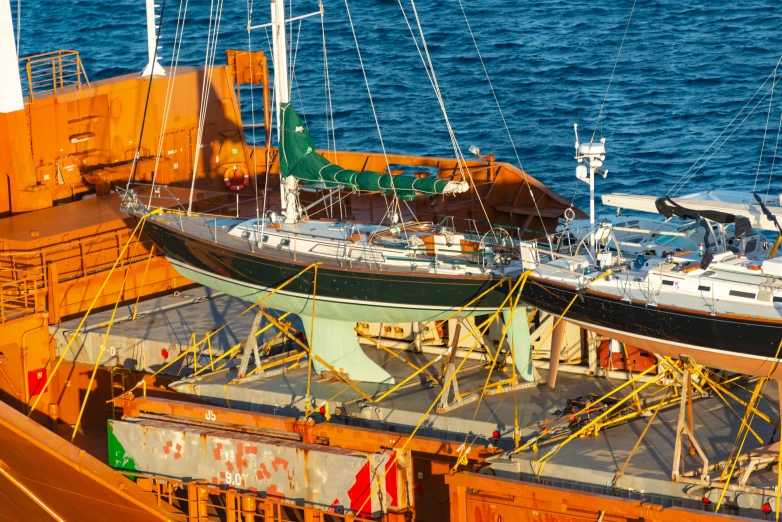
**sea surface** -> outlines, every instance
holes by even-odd
[[[782,157],[775,158],[782,112],[782,83],[772,92],[774,73],[782,54],[782,6],[777,0],[639,1],[633,10],[633,0],[562,0],[539,1],[461,0],[525,170],[583,208],[588,208],[588,187],[575,179],[573,123],[580,122],[582,140],[606,138],[608,178],[597,180],[597,194],[617,191],[666,195],[679,180],[689,180],[678,194],[711,189],[782,191]],[[454,155],[445,120],[398,0],[349,0],[349,6],[385,148],[388,152],[433,155]],[[291,54],[295,61],[292,102],[306,117],[308,127],[319,146],[326,147],[328,114],[324,84],[323,34],[325,36],[337,148],[359,150],[382,149],[344,0],[324,0],[324,25],[318,16],[292,25]],[[63,48],[79,50],[91,81],[142,70],[146,62],[145,2],[141,0],[72,0],[65,2],[21,0],[21,56]],[[469,32],[459,0],[418,0],[415,5],[450,123],[466,156],[471,145],[506,162],[518,163]],[[270,50],[266,30],[254,30],[248,43],[248,10],[251,6],[253,25],[269,21],[269,1],[224,0],[219,29],[217,63],[225,63],[225,48]],[[218,1],[189,0],[179,64],[203,66],[211,11]],[[165,0],[160,55],[164,68],[170,65],[175,28],[185,5],[175,0]],[[289,6],[293,16],[317,11],[317,1],[299,0]],[[420,35],[411,0],[400,0],[420,45]],[[618,52],[632,11],[632,17],[618,61]],[[604,97],[603,117],[597,122]]]

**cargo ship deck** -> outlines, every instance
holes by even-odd
[[[586,376],[566,366],[560,372],[555,386],[522,382],[517,390],[506,389],[460,405],[450,401],[448,411],[427,413],[441,389],[420,374],[378,403],[369,403],[389,390],[391,386],[356,382],[353,387],[337,379],[312,376],[310,400],[322,412],[311,415],[315,423],[375,430],[392,434],[402,442],[421,423],[414,436],[457,447],[464,443],[488,454],[483,472],[498,477],[635,500],[660,505],[705,510],[721,493],[718,488],[671,480],[679,406],[678,401],[660,412],[645,433],[648,415],[621,423],[563,445],[540,473],[534,462],[557,446],[541,443],[539,447],[509,455],[513,448],[514,415],[518,415],[521,443],[540,433],[540,423],[554,420],[571,399],[607,393],[627,380]],[[214,359],[247,337],[254,314],[239,315],[248,305],[234,298],[200,288],[143,302],[136,321],[119,319],[110,332],[114,358],[102,361],[105,366],[147,361],[135,368],[153,372],[162,366],[159,350],[174,347],[186,351],[194,332],[198,338],[228,322],[211,340]],[[307,409],[307,371],[306,364],[237,383],[238,355],[220,370],[191,375],[192,358],[167,370],[182,377],[168,387],[216,406],[221,410],[201,407],[203,411],[248,412],[301,420]],[[726,459],[734,446],[744,408],[733,399],[726,403],[714,395],[693,400],[693,426],[698,442],[712,464]],[[770,469],[752,473],[739,489],[728,488],[729,505],[759,516],[778,475]],[[96,343],[111,312],[101,312],[90,317],[81,341],[73,344],[71,358],[93,364]],[[487,372],[479,358],[467,360],[457,379],[461,392],[477,391],[485,384]],[[409,365],[368,343],[362,347],[367,355],[388,370],[400,382],[411,374]],[[407,360],[422,368],[447,348],[425,346],[423,352],[401,352]],[[766,388],[759,410],[773,420],[778,419],[776,384]],[[225,463],[207,459],[197,463],[205,478],[226,475]],[[150,450],[141,434],[130,447],[124,442],[124,450],[139,463]],[[763,442],[774,438],[772,424],[755,422],[752,427]],[[163,475],[168,464],[158,453],[143,471]],[[56,339],[76,328],[77,319],[50,328]],[[290,342],[268,357],[277,361],[296,352]],[[750,397],[751,384],[733,388],[733,393],[744,402]],[[165,429],[187,431],[195,428],[176,421]],[[698,459],[685,455],[685,470],[698,466]],[[745,453],[762,445],[751,437],[744,447]],[[202,350],[197,367],[209,365],[209,355]],[[510,375],[495,371],[490,382],[506,379]],[[614,397],[622,398],[633,387],[627,386]],[[428,369],[441,368],[437,361]]]

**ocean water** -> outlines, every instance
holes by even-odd
[[[633,4],[632,0],[559,0],[537,1],[462,0],[525,170],[586,209],[588,187],[575,179],[573,123],[580,122],[582,139],[606,137],[608,178],[597,181],[597,193],[620,191],[665,195],[681,177],[691,178],[680,193],[711,189],[782,191],[782,158],[774,157],[782,114],[782,83],[772,92],[773,74],[782,53],[782,10],[775,0],[689,2],[678,0],[646,0],[637,3],[598,126],[596,122]],[[349,0],[349,6],[387,152],[453,156],[444,118],[397,0]],[[324,26],[318,17],[292,24],[292,56],[296,56],[292,102],[305,114],[309,130],[321,146],[326,146],[327,109],[324,85],[323,32],[326,40],[337,146],[342,149],[380,150],[381,146],[343,0],[325,0]],[[140,71],[146,63],[145,5],[143,0],[74,0],[67,2],[21,1],[21,56],[65,48],[79,50],[91,80]],[[420,0],[415,4],[450,121],[464,154],[472,144],[504,161],[517,162],[457,0]],[[253,6],[253,25],[269,21],[269,2],[224,1],[216,61],[224,64],[226,48],[248,49],[248,7]],[[180,64],[203,65],[211,1],[189,1]],[[181,2],[166,0],[161,37],[161,64],[168,66]],[[252,32],[252,49],[269,50],[268,35],[263,29]],[[290,7],[294,16],[318,9],[315,0],[299,0]],[[417,36],[418,32],[410,0],[400,0]],[[696,173],[692,167],[706,150],[707,161]],[[752,101],[746,105],[770,74],[771,78]],[[729,125],[745,104],[747,108]]]

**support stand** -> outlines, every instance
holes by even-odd
[[[439,414],[445,413],[479,400],[481,396],[489,396],[537,386],[537,381],[534,380],[530,355],[529,332],[526,321],[526,313],[517,309],[514,315],[514,320],[508,329],[508,338],[515,330],[517,343],[514,348],[516,353],[515,365],[519,374],[530,382],[520,383],[518,376],[491,383],[476,390],[459,394],[458,377],[454,374],[456,370],[455,356],[461,329],[461,325],[457,323],[454,338],[446,360],[443,384],[448,386],[441,398],[436,411]],[[519,345],[518,340],[522,335],[526,330],[526,344]],[[517,315],[522,318],[524,329],[518,328]],[[451,391],[453,391],[453,400],[450,401]]]
[[[455,356],[461,332],[461,324],[459,321],[456,326],[450,349],[447,355],[445,363],[445,370],[443,378],[443,385],[447,385],[449,389],[446,389],[441,397],[437,412],[448,411],[449,403],[449,397],[452,389],[454,395],[454,399],[458,400],[459,395],[458,381],[454,374],[455,372]]]
[[[307,354],[303,352],[299,352],[292,355],[283,354],[277,357],[266,359],[265,364],[262,364],[257,339],[257,333],[259,329],[262,318],[268,315],[264,308],[260,308],[255,318],[252,326],[245,343],[237,378],[232,381],[232,384],[250,382],[282,374],[300,367],[301,360],[306,358]],[[249,363],[252,356],[255,363],[255,369],[248,374]]]
[[[549,360],[549,374],[547,384],[553,389],[555,388],[562,347],[563,345],[566,324],[564,320],[562,320],[557,324],[557,317],[553,317],[554,323],[558,325],[553,330],[551,338],[551,344]]]
[[[696,439],[693,432],[692,411],[692,392],[691,373],[690,362],[685,362],[684,374],[682,381],[682,389],[679,413],[676,431],[676,436],[672,475],[672,481],[677,482],[683,473],[682,469],[683,459],[682,452],[683,440],[683,436],[687,436],[690,446],[690,454],[697,453],[701,461],[702,467],[700,471],[700,477],[702,481],[709,481],[709,461]],[[689,413],[689,426],[687,423],[686,414]]]
[[[256,335],[257,330],[260,326],[261,319],[263,318],[263,309],[261,308],[257,313],[246,341],[238,374],[240,379],[246,376],[251,354],[253,355],[256,368],[260,368],[261,364]]]

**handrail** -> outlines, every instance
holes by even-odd
[[[44,311],[45,307],[45,301],[42,297],[47,292],[43,271],[39,269],[26,272],[33,272],[22,278],[0,283],[0,324],[10,320]]]
[[[98,273],[108,269],[114,263],[130,233],[129,229],[118,229],[94,236],[75,239],[57,244],[29,250],[0,251],[0,291],[5,284],[18,284],[31,277],[40,277],[40,285],[45,288]],[[143,236],[137,249],[130,249],[123,254],[118,266],[123,267],[147,260],[153,243]],[[49,277],[55,275],[57,280],[49,281]],[[49,273],[50,266],[54,269]]]
[[[50,52],[19,58],[19,65],[22,82],[23,93],[28,96],[31,103],[35,101],[35,96],[51,92],[55,95],[64,89],[74,87],[80,91],[83,85],[89,88],[90,84],[79,55],[78,51],[68,50],[59,50]]]
[[[638,229],[626,227],[616,226],[612,226],[613,230],[617,231],[628,232],[634,232],[648,234],[657,234],[661,236],[687,237],[688,234],[683,232],[671,231],[656,230],[644,229]]]

